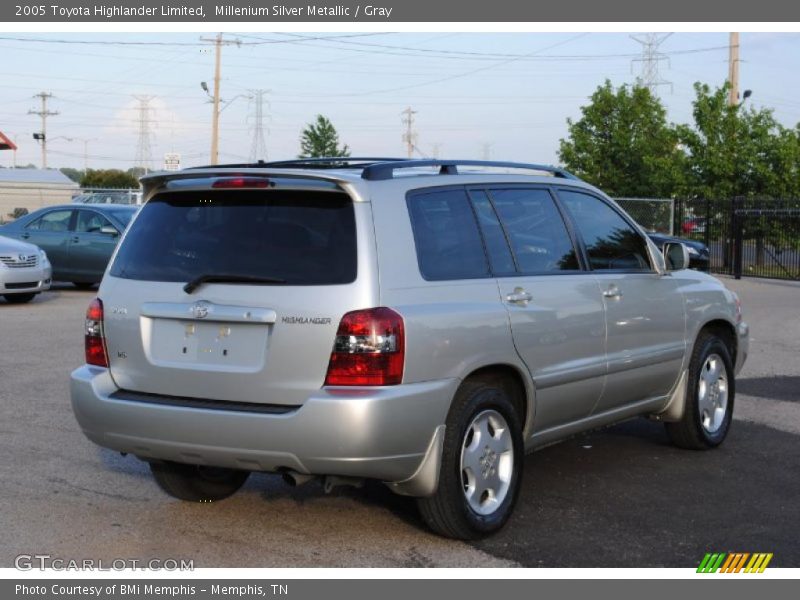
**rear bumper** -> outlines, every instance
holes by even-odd
[[[45,267],[41,267],[15,269],[5,268],[0,271],[0,295],[22,293],[37,293],[45,291],[50,288],[52,271],[50,266]]]
[[[459,380],[451,379],[379,388],[325,388],[315,393],[298,409],[284,415],[182,407],[115,399],[109,396],[118,391],[107,369],[84,366],[71,373],[71,396],[74,413],[85,435],[98,445],[145,459],[158,459],[258,471],[274,471],[285,468],[308,474],[362,477],[394,482],[406,481],[417,473],[432,443],[437,427],[443,425]]]

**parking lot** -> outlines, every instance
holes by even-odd
[[[196,567],[361,566],[405,567],[409,566],[686,567],[696,565],[707,551],[774,552],[772,566],[800,567],[800,542],[796,532],[800,516],[800,359],[800,284],[726,279],[725,283],[740,294],[752,332],[751,355],[739,379],[733,428],[724,446],[712,452],[691,452],[671,447],[660,424],[641,419],[574,438],[527,457],[521,498],[509,525],[498,535],[475,544],[452,542],[426,532],[410,500],[394,496],[379,483],[326,495],[318,483],[290,489],[278,476],[254,474],[243,490],[229,500],[213,504],[187,504],[168,497],[155,486],[144,463],[92,445],[80,432],[69,405],[69,372],[83,362],[82,329],[85,309],[93,293],[58,285],[28,305],[12,306],[0,300],[0,423],[0,525],[5,541],[0,550],[0,567],[11,567],[17,554],[48,554],[66,559],[166,558],[193,559]]]

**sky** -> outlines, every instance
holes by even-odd
[[[225,46],[222,53],[220,163],[250,161],[254,134],[254,90],[265,89],[264,135],[268,160],[290,159],[298,155],[301,130],[319,114],[329,117],[354,156],[405,156],[401,111],[410,106],[415,111],[416,155],[557,163],[559,140],[567,135],[567,118],[577,119],[592,92],[608,78],[615,85],[634,82],[640,71],[641,44],[624,33],[257,33],[225,34],[242,44]],[[137,96],[149,96],[150,168],[161,169],[165,152],[180,152],[182,167],[209,163],[212,106],[200,82],[213,86],[214,52],[201,33],[116,33],[0,33],[0,78],[4,95],[0,107],[0,130],[18,142],[17,164],[40,163],[40,149],[31,134],[40,130],[40,118],[27,112],[41,108],[34,94],[51,91],[48,109],[60,113],[48,119],[48,166],[83,168],[86,149],[89,168],[128,168],[136,164],[140,128]],[[752,89],[752,106],[772,108],[780,123],[793,128],[800,120],[800,33],[742,33],[740,44],[740,90]],[[691,122],[692,85],[696,80],[720,87],[728,76],[728,33],[674,33],[661,42],[660,77],[668,83],[657,88],[672,123]],[[12,166],[12,152],[0,152],[0,166]]]

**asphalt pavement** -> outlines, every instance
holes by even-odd
[[[12,306],[0,300],[0,482],[0,527],[5,541],[0,548],[0,567],[12,566],[16,555],[42,553],[67,559],[193,559],[196,567],[362,566],[409,567],[577,566],[594,567],[694,566],[707,551],[773,552],[772,566],[799,567],[800,479],[800,285],[794,283],[724,279],[725,284],[740,293],[752,332],[751,355],[739,379],[733,428],[723,446],[711,452],[684,451],[670,445],[660,424],[640,419],[573,438],[527,457],[520,500],[508,528],[475,545],[447,540],[426,532],[411,500],[395,496],[378,483],[360,489],[342,488],[327,496],[317,482],[291,489],[277,476],[256,474],[236,496],[215,504],[186,504],[164,495],[151,479],[146,464],[94,446],[83,437],[72,415],[68,391],[69,372],[83,362],[82,329],[85,309],[93,294],[64,285],[38,297],[29,305]]]

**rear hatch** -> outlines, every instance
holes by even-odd
[[[289,189],[271,184],[267,189],[194,189],[159,192],[144,206],[127,233],[99,292],[105,307],[105,332],[111,376],[122,390],[168,396],[298,406],[323,385],[339,320],[344,313],[371,303],[368,278],[358,272],[357,231],[370,221],[367,203],[357,203],[331,183],[330,189]]]

